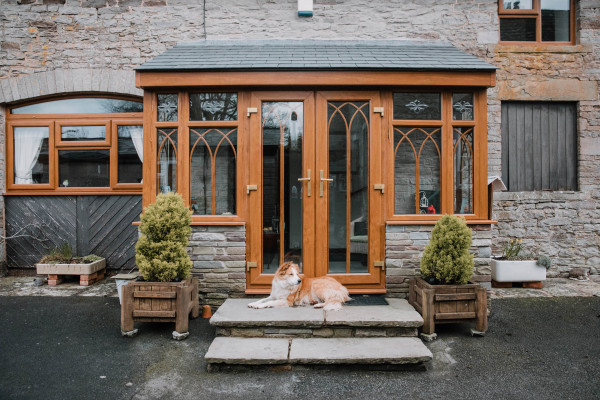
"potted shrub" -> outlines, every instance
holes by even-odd
[[[512,287],[514,283],[522,283],[523,287],[528,288],[536,288],[541,289],[543,286],[542,281],[546,280],[546,271],[551,265],[551,261],[549,257],[545,255],[541,255],[537,256],[531,253],[524,253],[523,248],[522,240],[518,239],[514,239],[503,245],[502,256],[491,259],[491,269],[492,287]]]
[[[80,285],[84,286],[88,286],[102,279],[105,274],[106,263],[105,258],[92,254],[81,257],[74,256],[71,244],[65,243],[59,248],[55,248],[48,255],[44,256],[36,266],[37,274],[48,274],[48,285],[54,286],[62,282],[62,276],[67,275],[79,275],[80,279]]]
[[[140,230],[141,234],[136,245],[136,262],[141,276],[138,281],[131,282],[122,288],[121,321],[121,328],[123,336],[133,336],[138,332],[134,327],[134,321],[159,322],[175,322],[176,326],[172,338],[180,340],[188,336],[188,318],[190,313],[194,319],[199,314],[198,291],[198,278],[190,278],[192,263],[186,249],[190,233],[191,213],[186,207],[181,196],[175,193],[159,194],[156,201],[147,207],[141,217]]]
[[[471,334],[483,335],[487,328],[487,294],[485,289],[478,284],[469,282],[473,272],[474,263],[473,255],[468,252],[472,242],[472,232],[464,220],[455,216],[444,215],[436,224],[432,232],[431,239],[424,252],[420,264],[421,277],[410,280],[409,303],[422,314],[424,321],[422,337],[427,340],[435,339],[435,324],[475,321],[475,328]]]

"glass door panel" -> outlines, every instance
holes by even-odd
[[[348,102],[336,101],[327,103],[328,115],[328,162],[330,185],[328,193],[328,216],[329,220],[328,235],[329,244],[328,255],[328,274],[344,273],[366,273],[368,269],[368,237],[369,215],[368,193],[369,189],[369,103],[364,101]]]
[[[262,154],[262,273],[273,274],[283,261],[295,261],[302,269],[302,208],[303,182],[298,180],[303,177],[303,163],[304,109],[302,101],[264,101],[261,106]]]

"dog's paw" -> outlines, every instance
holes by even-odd
[[[258,304],[254,302],[253,303],[249,303],[248,306],[250,308],[258,308]]]

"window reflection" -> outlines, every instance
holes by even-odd
[[[56,100],[18,107],[12,109],[10,114],[70,114],[93,113],[114,113],[139,112],[143,112],[143,103],[129,100],[124,100],[104,98],[76,98],[72,99]]]
[[[110,186],[110,175],[109,171],[110,163],[110,150],[62,150],[58,152],[59,164],[59,187],[106,187]]]
[[[190,93],[190,121],[214,121],[237,120],[237,93]]]

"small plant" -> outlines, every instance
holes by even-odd
[[[537,265],[543,266],[544,267],[548,270],[551,266],[551,258],[546,255],[541,254],[540,256],[539,254],[537,261]]]
[[[40,261],[41,264],[87,264],[103,259],[102,257],[92,254],[82,257],[77,257],[73,256],[73,248],[69,243],[65,242],[61,246],[53,248],[48,255],[44,256]]]
[[[514,259],[518,259],[520,253],[522,249],[522,240],[518,239],[514,239],[502,246],[502,258],[509,260]]]
[[[436,224],[432,232],[431,239],[425,250],[421,259],[420,268],[422,278],[432,283],[447,284],[467,284],[472,275],[474,266],[473,255],[468,252],[472,242],[472,232],[464,220],[455,216],[448,215],[444,215]]]
[[[551,265],[551,260],[548,256],[544,255],[537,255],[531,252],[525,252],[524,250],[523,241],[520,239],[513,239],[506,243],[502,247],[502,255],[497,259],[504,260],[538,260],[538,265],[544,266],[547,269],[549,269]]]
[[[191,233],[191,211],[185,205],[181,195],[174,193],[158,194],[155,203],[149,205],[141,216],[141,222],[140,227],[141,235],[136,245],[136,263],[144,280],[149,281],[169,282],[178,279],[185,279],[189,277],[192,263],[186,249],[188,242],[188,237]]]

